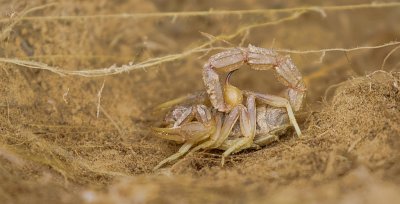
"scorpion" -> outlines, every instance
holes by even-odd
[[[301,74],[288,55],[282,56],[272,49],[261,48],[250,45],[246,47],[232,48],[226,51],[211,56],[203,68],[203,80],[206,90],[172,100],[159,105],[156,110],[170,109],[165,118],[166,126],[153,128],[159,137],[183,144],[177,152],[159,163],[153,170],[159,169],[165,164],[178,159],[188,153],[190,154],[199,150],[223,149],[221,163],[222,167],[227,156],[245,149],[254,148],[258,149],[275,141],[292,126],[298,136],[301,136],[301,131],[295,117],[294,112],[301,110],[306,94],[306,88]],[[244,64],[255,70],[275,70],[278,80],[286,86],[285,97],[259,93],[240,89],[230,84],[229,80],[232,74]],[[225,79],[225,83],[220,83],[220,73],[228,73]]]

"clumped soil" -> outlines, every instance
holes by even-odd
[[[178,150],[179,145],[156,137],[148,128],[162,120],[162,115],[153,114],[152,108],[165,101],[202,89],[201,68],[209,56],[219,50],[186,56],[173,62],[163,63],[151,68],[131,71],[116,75],[99,77],[63,76],[53,72],[28,68],[8,63],[0,63],[0,203],[225,203],[229,201],[240,203],[400,203],[400,93],[399,52],[394,52],[385,62],[385,71],[379,70],[385,57],[394,47],[354,51],[301,54],[291,53],[293,60],[302,73],[308,88],[308,96],[304,110],[297,115],[304,135],[299,138],[291,130],[279,141],[259,150],[247,150],[229,157],[225,166],[220,167],[220,151],[201,152],[188,156],[166,169],[156,172],[151,171],[156,164]],[[228,1],[203,1],[199,2],[161,1],[59,1],[46,7],[29,12],[28,16],[93,16],[81,19],[18,19],[26,10],[53,2],[37,0],[26,2],[0,2],[2,11],[0,57],[38,61],[67,70],[93,69],[137,62],[174,53],[181,53],[213,38],[202,35],[199,31],[216,36],[232,34],[242,27],[278,20],[289,16],[293,13],[259,14],[234,16],[154,17],[137,18],[93,17],[108,14],[209,10],[241,10],[263,8],[286,8],[304,6],[325,6],[309,0],[302,3],[286,2],[243,1],[234,5]],[[233,45],[218,41],[213,46],[230,47],[250,43],[258,46],[301,50],[383,44],[399,38],[400,29],[396,19],[400,18],[399,7],[377,9],[309,11],[291,21],[267,26],[258,26],[240,35],[227,39]],[[244,68],[234,74],[233,83],[240,88],[277,94],[283,88],[270,72],[264,74]],[[337,1],[337,5],[365,3],[361,1]]]

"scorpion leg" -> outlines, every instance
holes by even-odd
[[[204,142],[193,148],[189,153],[190,154],[202,149],[207,149],[215,144],[215,143],[220,136],[222,125],[222,113],[220,112],[218,112],[215,119],[216,121],[216,130],[207,141]]]
[[[172,128],[168,130],[158,130],[161,131],[165,134],[165,133],[170,134],[178,134],[183,136],[187,138],[184,139],[185,142],[181,147],[178,152],[165,159],[158,164],[154,169],[155,170],[159,168],[163,165],[167,163],[175,160],[182,156],[187,152],[189,151],[191,147],[201,141],[206,139],[215,131],[214,127],[206,127],[202,124],[201,123],[196,121],[197,122],[191,122],[183,124],[182,127],[176,128]],[[158,128],[161,129],[169,129],[167,128]]]
[[[219,147],[228,137],[231,132],[232,129],[239,117],[239,112],[240,106],[236,106],[228,115],[225,116],[223,123],[222,122],[222,114],[221,112],[217,113],[216,120],[216,128],[214,132],[208,141],[206,141],[195,147],[191,150],[191,154],[192,153],[201,149],[210,149]]]
[[[296,132],[298,136],[301,136],[301,131],[296,120],[295,116],[290,103],[287,99],[280,97],[272,95],[264,94],[257,93],[248,91],[243,91],[244,95],[248,96],[250,95],[254,95],[256,98],[257,99],[268,105],[274,106],[275,107],[286,108],[289,118],[289,120],[291,124],[295,129]]]
[[[261,146],[265,146],[274,142],[279,141],[279,136],[282,132],[282,131],[286,130],[289,126],[290,125],[284,125],[280,127],[273,130],[266,134],[260,135],[259,135],[257,139],[254,140],[254,144]]]
[[[206,123],[211,120],[211,114],[207,107],[203,105],[195,105],[191,106],[179,106],[172,110],[166,117],[166,122],[169,123],[167,127],[163,128],[154,127],[153,130],[158,133],[175,133],[179,130],[181,125],[192,121],[195,117],[199,121]],[[185,141],[183,137],[178,134],[158,134],[159,137],[166,139],[171,140],[182,143]]]
[[[267,133],[259,134],[256,133],[256,137],[254,139],[252,143],[248,148],[254,149],[259,149],[263,146],[265,146],[274,142],[279,141],[279,136],[282,135],[282,132],[285,132],[288,127],[290,127],[290,125],[283,125],[280,127],[276,128],[273,130]],[[225,150],[229,149],[233,144],[238,143],[236,142],[242,138],[235,138],[237,139],[232,139],[224,141],[224,143],[217,149]],[[238,149],[232,152],[232,153],[236,153],[242,150],[247,148],[241,148],[243,149]]]
[[[224,141],[224,142],[220,147],[219,145],[218,149],[226,151],[227,150],[234,144],[239,140],[242,138],[235,138],[237,139],[232,139]],[[253,149],[257,149],[255,150],[261,149],[261,146],[257,144],[253,143],[252,143],[250,147],[247,148],[251,149],[249,148]],[[234,154],[234,153],[238,153],[240,151],[244,149],[241,149],[239,150],[231,152]]]
[[[155,170],[159,168],[163,165],[167,163],[175,160],[182,156],[189,151],[191,147],[200,142],[206,139],[215,132],[215,121],[211,118],[211,114],[207,108],[203,105],[199,105],[197,108],[198,121],[184,123],[178,127],[166,128],[153,128],[153,130],[159,133],[168,139],[175,140],[181,139],[180,141],[185,142],[181,147],[178,152],[160,162],[154,169]]]
[[[228,137],[231,132],[233,127],[237,121],[239,117],[239,112],[241,108],[242,104],[238,106],[234,107],[225,118],[221,129],[221,133],[219,137],[217,139],[214,144],[209,147],[211,148],[218,148]]]
[[[255,136],[256,122],[256,115],[255,98],[252,94],[247,97],[246,107],[240,106],[240,125],[241,133],[242,133],[244,137],[240,138],[233,143],[222,155],[222,158],[221,163],[223,167],[225,160],[225,158],[234,152],[236,152],[240,151],[249,147],[253,144],[253,140]]]
[[[178,109],[174,109],[171,114],[173,114],[169,117],[174,121],[173,127],[177,127],[184,123],[192,121],[195,116],[196,112],[196,107],[192,106],[188,107],[183,107],[183,110]],[[174,120],[174,116],[177,116],[175,122]],[[178,113],[174,112],[177,111]],[[168,115],[167,118],[169,118]]]
[[[160,162],[158,165],[153,168],[154,171],[158,169],[165,164],[180,158],[182,156],[187,152],[189,151],[189,150],[193,145],[193,143],[187,142],[181,146],[177,153],[174,154]]]
[[[195,140],[195,136],[200,134],[209,132],[209,130],[214,128],[215,124],[210,111],[205,105],[197,105],[188,108],[174,123],[178,122],[185,121],[177,126],[161,128],[155,127],[152,128],[156,133],[160,133],[159,137],[169,138],[167,137],[176,138],[181,138],[176,140],[174,139],[169,139],[172,140],[184,142],[190,140]],[[187,118],[193,119],[194,117],[198,120],[192,122]],[[190,111],[190,115],[185,113]]]

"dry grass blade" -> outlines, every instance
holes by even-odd
[[[57,74],[64,75],[73,75],[87,77],[98,77],[118,74],[126,72],[158,66],[164,63],[175,61],[196,53],[200,53],[215,48],[203,49],[207,46],[211,44],[215,41],[222,39],[230,39],[239,35],[241,31],[245,31],[248,29],[243,29],[230,36],[220,36],[209,42],[198,47],[180,54],[174,54],[156,58],[152,58],[148,60],[136,64],[130,65],[123,65],[119,67],[115,66],[111,66],[111,67],[92,70],[88,69],[73,71],[75,70],[69,70],[63,69],[56,67],[50,66],[44,63],[33,61],[24,60],[16,59],[0,58],[0,62],[17,65],[23,67],[34,69],[46,70]],[[398,41],[394,41],[380,45],[372,46],[364,46],[353,48],[332,48],[316,50],[309,50],[301,51],[297,50],[277,49],[277,51],[289,53],[303,54],[318,53],[322,53],[342,51],[348,52],[361,50],[376,49],[387,47],[400,44]]]
[[[183,52],[178,54],[173,54],[165,56],[153,58],[134,64],[123,65],[118,67],[114,65],[110,67],[106,68],[96,69],[88,69],[73,71],[75,70],[68,70],[55,67],[40,62],[17,59],[0,58],[0,62],[18,65],[19,66],[34,69],[46,70],[55,73],[62,75],[73,75],[87,77],[96,77],[112,75],[118,74],[135,70],[148,68],[160,65],[164,63],[170,62],[181,59],[194,54],[199,53],[207,52],[211,50],[220,49],[211,46],[218,41],[222,41],[232,39],[246,32],[250,29],[261,27],[270,26],[279,24],[299,18],[303,14],[307,11],[301,11],[303,12],[296,13],[284,18],[269,22],[254,24],[240,28],[234,33],[229,35],[223,35],[217,36],[205,43],[199,46],[189,50]]]
[[[24,20],[25,16],[35,11],[40,10],[57,5],[56,3],[50,3],[48,4],[47,4],[31,8],[24,11],[14,20],[7,26],[3,29],[2,30],[0,34],[0,41],[4,41],[9,35],[13,28],[15,26],[23,20]],[[6,19],[2,19],[0,22],[8,22],[11,20],[8,18]]]
[[[99,19],[111,18],[126,19],[158,18],[170,18],[187,17],[210,16],[216,15],[220,16],[235,15],[239,16],[249,14],[259,14],[282,13],[290,13],[306,11],[342,11],[349,10],[366,9],[370,9],[391,8],[400,7],[400,2],[381,2],[377,3],[376,2],[372,3],[353,5],[329,6],[322,6],[318,7],[314,6],[297,7],[293,8],[271,9],[238,10],[218,10],[202,11],[180,12],[170,12],[148,13],[133,13],[111,14],[94,15],[78,16],[44,16],[24,17],[20,20],[29,21],[37,21],[72,20]],[[0,22],[7,22],[9,19],[0,19]]]

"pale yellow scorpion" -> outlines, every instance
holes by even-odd
[[[165,119],[166,125],[162,127],[153,128],[160,137],[184,144],[177,152],[159,163],[154,169],[158,168],[181,157],[186,154],[200,150],[219,149],[224,150],[221,163],[224,165],[225,158],[231,154],[250,148],[257,148],[278,140],[280,135],[284,134],[289,127],[293,126],[298,136],[302,134],[295,117],[293,113],[300,110],[306,95],[306,88],[301,75],[289,56],[278,55],[276,51],[250,45],[246,48],[235,48],[213,55],[203,67],[203,79],[206,91],[196,93],[161,104],[157,109],[170,109]],[[234,71],[240,68],[243,64],[247,64],[251,68],[257,70],[267,70],[272,68],[276,71],[278,78],[287,87],[286,98],[267,94],[263,94],[239,89],[229,83],[229,78]],[[221,84],[218,72],[228,73],[224,84]]]

